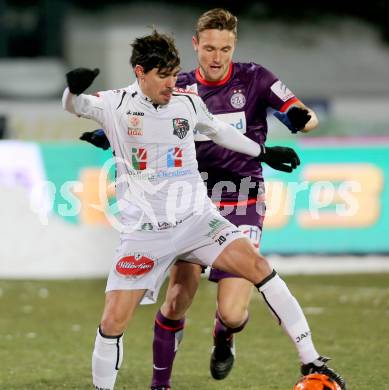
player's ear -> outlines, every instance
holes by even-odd
[[[198,38],[195,36],[193,36],[192,39],[192,44],[194,51],[196,51],[197,53],[198,49],[198,44],[199,46]]]
[[[143,66],[137,64],[134,69],[136,77],[139,79],[144,79],[144,76],[145,74]]]

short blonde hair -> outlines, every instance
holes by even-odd
[[[202,14],[199,18],[196,25],[196,38],[199,39],[199,33],[205,30],[212,29],[225,30],[232,31],[236,37],[237,36],[237,32],[238,18],[226,9],[219,8],[215,8],[208,11]]]

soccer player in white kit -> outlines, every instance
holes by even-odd
[[[179,56],[172,39],[155,31],[150,35],[136,39],[132,45],[131,62],[137,79],[135,83],[123,89],[101,92],[95,96],[82,94],[98,74],[97,70],[79,68],[67,73],[68,86],[63,95],[64,108],[74,114],[97,121],[105,130],[114,154],[116,163],[116,196],[120,204],[121,229],[121,243],[117,249],[107,283],[105,305],[96,337],[92,360],[93,385],[95,389],[110,390],[114,388],[116,377],[123,358],[123,334],[141,300],[154,302],[169,269],[176,259],[197,262],[239,275],[252,282],[264,297],[269,307],[289,336],[298,341],[297,349],[305,360],[315,360],[318,355],[312,343],[309,326],[299,305],[282,280],[245,236],[237,228],[218,213],[208,197],[197,167],[193,135],[195,129],[226,148],[249,155],[258,161],[269,161],[290,164],[294,169],[298,164],[298,158],[292,149],[289,153],[260,145],[241,134],[231,126],[222,122],[209,113],[201,99],[197,95],[174,90],[179,68]]]

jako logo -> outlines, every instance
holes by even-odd
[[[142,275],[149,272],[153,269],[154,265],[154,261],[146,256],[138,254],[140,255],[134,255],[126,256],[122,258],[117,262],[116,266],[116,270],[120,275],[127,276],[137,276]]]
[[[167,158],[167,166],[168,168],[177,167],[182,167],[182,163],[183,153],[181,148],[177,147],[172,147],[168,149]]]

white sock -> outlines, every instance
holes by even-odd
[[[282,327],[292,340],[296,347],[301,361],[304,364],[312,362],[320,356],[317,352],[313,344],[310,329],[304,314],[299,304],[289,290],[286,284],[278,275],[274,270],[270,276],[256,286],[261,293],[269,308]]]
[[[115,383],[118,371],[121,365],[123,358],[123,348],[122,335],[118,336],[109,337],[102,335],[98,327],[92,359],[92,368],[93,384],[97,390],[113,390]]]

